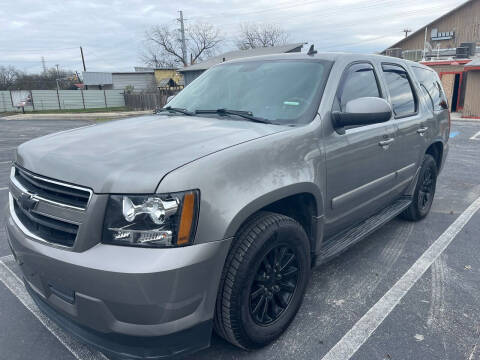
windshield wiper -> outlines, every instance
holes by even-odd
[[[158,113],[167,111],[171,113],[181,113],[185,115],[191,116],[195,115],[195,114],[184,109],[179,108],[175,108],[168,106],[163,108],[157,109],[156,108],[155,113]]]
[[[230,115],[235,115],[249,120],[255,122],[269,124],[273,124],[273,122],[269,120],[262,118],[253,116],[252,112],[246,111],[236,110],[232,110],[220,108],[221,109],[212,110],[195,110],[195,114],[209,114]]]

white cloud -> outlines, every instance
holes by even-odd
[[[62,68],[81,70],[79,46],[83,46],[88,70],[132,70],[133,66],[142,64],[139,57],[143,44],[143,37],[146,30],[153,25],[166,23],[174,25],[178,16],[178,10],[182,9],[188,24],[198,21],[211,23],[219,27],[225,38],[224,51],[233,47],[239,24],[246,22],[274,23],[283,26],[290,34],[290,41],[313,42],[319,49],[361,52],[373,52],[381,50],[402,38],[402,28],[407,27],[415,30],[463,2],[463,0],[426,0],[420,3],[416,0],[351,0],[329,1],[306,0],[185,0],[152,2],[148,0],[121,1],[117,0],[17,0],[3,3],[0,9],[0,65],[10,64],[29,71],[41,70],[41,56],[45,57],[48,67],[59,63]]]

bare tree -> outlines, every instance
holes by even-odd
[[[187,50],[187,54],[183,58],[181,37],[179,35],[178,30],[172,28],[167,25],[156,26],[146,32],[146,39],[145,48],[141,56],[143,61],[148,65],[156,67],[175,66],[187,66],[202,60],[207,57],[213,55],[215,50],[222,41],[218,30],[213,25],[207,24],[195,24],[185,28],[185,33]]]
[[[13,88],[16,82],[19,75],[18,71],[15,68],[11,66],[6,67],[4,66],[0,66],[0,90],[7,90]]]
[[[243,50],[248,49],[262,47],[268,47],[287,44],[289,35],[284,29],[277,25],[271,24],[259,24],[245,23],[240,25],[239,37],[237,43],[238,48]]]

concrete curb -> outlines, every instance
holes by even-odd
[[[480,122],[480,119],[470,118],[451,118],[451,121],[466,122]]]
[[[121,118],[128,117],[146,115],[153,114],[153,110],[147,110],[145,111],[135,111],[113,112],[82,113],[57,113],[25,114],[18,114],[0,117],[1,120],[94,120],[98,118],[107,119]]]

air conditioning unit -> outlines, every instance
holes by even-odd
[[[455,57],[458,59],[461,58],[466,59],[464,58],[469,58],[469,50],[471,50],[467,47],[457,47],[456,49],[456,53]]]
[[[469,53],[468,54],[469,57],[473,57],[475,55],[476,51],[476,43],[474,42],[470,42],[466,43],[462,43],[461,42],[460,47],[464,47],[468,48]]]

